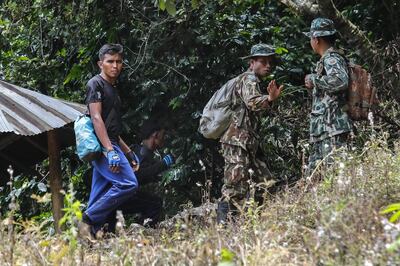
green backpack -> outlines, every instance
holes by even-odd
[[[216,91],[207,103],[203,110],[198,131],[206,138],[211,139],[216,139],[220,138],[230,125],[232,119],[232,115],[235,109],[233,101],[233,95],[238,83],[241,79],[242,75],[234,78],[225,83],[220,89]]]

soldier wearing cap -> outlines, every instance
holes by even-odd
[[[265,163],[256,158],[256,153],[259,147],[259,134],[258,136],[259,123],[264,111],[268,109],[271,103],[279,96],[283,86],[278,86],[275,80],[271,81],[267,88],[268,95],[261,93],[260,83],[261,79],[271,73],[275,59],[275,50],[271,46],[264,44],[256,44],[251,49],[251,54],[242,59],[249,59],[249,69],[236,78],[237,82],[234,90],[233,99],[234,106],[241,106],[234,111],[231,124],[221,138],[222,152],[225,161],[224,174],[224,184],[222,188],[222,198],[218,204],[217,215],[217,223],[224,224],[227,220],[228,213],[235,209],[235,206],[241,206],[249,195],[249,185],[251,181],[260,182],[264,180],[271,180],[272,176]]]
[[[327,165],[332,164],[332,151],[342,147],[346,147],[352,127],[352,123],[346,111],[346,96],[349,83],[349,74],[346,60],[339,51],[335,49],[336,31],[332,20],[324,18],[317,18],[312,21],[310,31],[304,33],[310,40],[311,46],[314,52],[321,56],[316,68],[316,73],[305,76],[305,86],[312,94],[312,105],[310,117],[310,139],[311,149],[307,171],[307,175],[310,175],[316,167],[319,161],[325,158]]]

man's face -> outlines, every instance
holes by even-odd
[[[155,145],[157,149],[162,148],[164,146],[165,138],[165,130],[163,129],[162,128],[159,132],[158,130],[155,136]]]
[[[273,68],[273,56],[269,56],[265,57],[256,57],[250,60],[250,68],[258,77],[262,78],[270,74]]]
[[[123,64],[122,59],[122,55],[117,53],[112,55],[110,54],[105,54],[103,60],[99,61],[99,63],[98,63],[102,73],[107,77],[111,79],[117,79],[120,74],[122,70]]]

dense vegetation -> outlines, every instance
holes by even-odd
[[[239,57],[247,55],[252,44],[264,42],[274,45],[280,57],[280,63],[271,77],[286,85],[283,95],[262,121],[262,146],[265,159],[283,186],[302,177],[302,165],[308,154],[308,113],[311,98],[303,86],[304,75],[312,71],[318,57],[312,53],[308,39],[301,33],[308,29],[317,5],[320,14],[333,14],[334,10],[322,1],[270,1],[262,0],[200,1],[146,0],[128,1],[78,0],[71,1],[39,0],[4,0],[0,6],[0,78],[55,97],[83,103],[86,81],[98,71],[96,63],[98,49],[106,42],[118,42],[125,46],[125,69],[121,78],[124,115],[124,137],[131,143],[138,142],[139,128],[144,120],[153,117],[165,121],[170,130],[166,149],[178,157],[178,164],[164,175],[163,182],[154,188],[163,196],[167,214],[172,215],[182,208],[217,199],[221,185],[222,159],[218,153],[218,142],[203,139],[197,132],[198,119],[206,101],[224,82],[245,70],[248,65]],[[370,69],[379,92],[380,102],[373,123],[363,122],[357,124],[355,147],[360,151],[365,142],[382,135],[388,145],[387,155],[394,149],[394,143],[400,136],[400,101],[399,82],[400,68],[399,1],[348,1],[334,0],[335,8],[360,31],[350,36],[343,24],[338,25],[341,36],[339,45],[350,59]],[[254,242],[242,249],[228,239],[212,230],[208,232],[199,227],[194,228],[198,240],[210,233],[228,246],[233,245],[236,255],[249,252],[264,252],[265,247],[256,232],[269,232],[279,238],[271,247],[270,253],[276,248],[283,252],[296,251],[295,262],[316,263],[321,258],[308,255],[343,259],[358,262],[367,249],[360,250],[354,258],[347,258],[352,243],[344,243],[334,255],[327,250],[327,240],[312,238],[320,226],[337,226],[327,221],[336,207],[327,207],[326,213],[315,204],[324,199],[334,206],[342,201],[336,197],[343,197],[344,205],[353,200],[347,190],[332,195],[337,179],[333,178],[313,188],[314,193],[302,188],[282,192],[282,198],[272,198],[264,214],[262,207],[257,213],[257,223],[243,237]],[[43,176],[17,176],[11,193],[8,187],[2,188],[0,196],[1,212],[4,216],[13,194],[20,208],[15,214],[19,220],[27,218],[49,224],[50,218],[46,175],[48,166],[45,162],[37,167]],[[63,170],[65,191],[73,184],[76,198],[86,204],[90,171],[88,165],[79,162],[72,148],[63,152]],[[382,191],[391,186],[378,183],[384,176],[370,175],[376,179],[377,192],[364,187],[364,193],[376,193],[367,198],[372,214],[362,218],[378,226],[373,215],[383,206],[397,200],[395,185],[385,192],[388,196],[381,200]],[[161,255],[170,247],[179,244],[194,244],[186,241],[187,234],[177,229],[174,240],[166,240],[167,231],[157,236],[165,239],[165,246],[159,246]],[[292,206],[289,210],[311,216],[309,220],[300,219],[279,209]],[[345,215],[354,216],[366,206],[357,201]],[[216,247],[205,239],[196,252],[210,252]],[[278,232],[293,232],[287,241],[278,237]],[[369,226],[362,223],[358,230],[369,230]],[[370,46],[358,42],[364,36]],[[367,246],[375,244],[372,239],[365,239]],[[312,247],[324,249],[319,253],[313,253]],[[37,199],[48,203],[40,203],[31,199],[32,194]],[[302,240],[310,244],[301,250]],[[321,186],[326,194],[318,195]],[[229,230],[240,230],[240,224]],[[241,261],[252,261],[251,255]],[[299,200],[299,191],[306,195]],[[214,253],[209,262],[215,262]],[[366,187],[373,186],[365,180]],[[244,222],[243,227],[253,226]],[[347,231],[340,231],[344,237]],[[288,202],[282,202],[287,197]]]

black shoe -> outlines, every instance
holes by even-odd
[[[221,201],[223,202],[218,202],[217,213],[217,224],[226,225],[228,219],[229,207],[229,203],[225,201]]]

